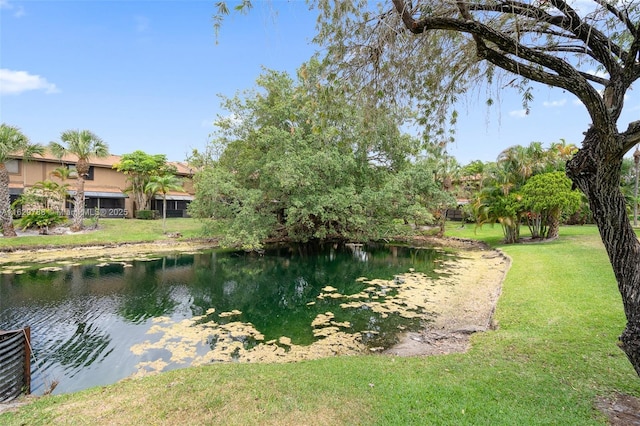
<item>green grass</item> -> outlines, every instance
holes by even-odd
[[[249,424],[272,425],[307,424],[450,425],[602,425],[607,423],[594,407],[595,398],[621,392],[640,397],[640,380],[615,342],[625,323],[613,274],[595,227],[562,227],[559,240],[548,243],[502,246],[500,227],[485,227],[474,233],[473,225],[459,230],[449,225],[449,235],[485,240],[504,251],[514,261],[504,283],[496,314],[498,330],[472,336],[473,347],[468,353],[442,356],[404,358],[381,356],[338,357],[292,364],[222,364],[179,370],[141,379],[132,379],[75,394],[40,398],[14,413],[0,414],[0,425],[39,424]]]
[[[11,248],[25,248],[43,246],[55,247],[60,246],[96,244],[108,244],[155,241],[173,238],[163,233],[161,220],[111,219],[100,219],[98,229],[89,232],[64,235],[26,235],[13,238],[0,238],[0,250]],[[182,235],[181,239],[197,238],[201,236],[202,223],[196,219],[188,218],[168,218],[166,224],[166,233],[178,233]],[[89,225],[91,221],[87,220],[84,225]]]

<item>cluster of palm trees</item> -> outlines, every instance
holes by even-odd
[[[84,211],[85,199],[84,184],[90,168],[90,159],[95,158],[103,158],[109,155],[108,145],[100,138],[89,130],[69,130],[62,133],[60,137],[60,142],[51,142],[48,147],[52,154],[58,158],[70,155],[77,157],[76,168],[77,176],[74,200],[73,218],[70,230],[76,232],[84,229]],[[2,228],[2,232],[5,237],[13,237],[17,236],[13,223],[13,215],[10,203],[9,184],[9,173],[5,163],[15,155],[20,153],[25,161],[31,159],[36,155],[43,154],[46,149],[44,145],[30,142],[29,138],[18,128],[4,123],[0,125],[0,220]],[[150,191],[163,194],[163,231],[165,230],[166,214],[166,195],[168,191],[183,187],[174,175],[156,176],[148,183]],[[58,169],[61,178],[68,177],[68,172]]]
[[[533,142],[527,146],[515,145],[501,152],[495,162],[487,163],[474,162],[468,174],[475,174],[475,186],[466,189],[471,192],[469,198],[473,200],[470,206],[470,213],[474,215],[477,223],[481,224],[489,222],[501,224],[505,237],[505,242],[512,243],[518,240],[521,221],[531,221],[530,228],[536,229],[533,222],[543,220],[542,216],[523,209],[521,189],[535,175],[564,170],[567,162],[577,150],[576,146],[562,140],[545,149],[541,142]]]

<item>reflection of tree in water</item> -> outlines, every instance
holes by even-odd
[[[53,273],[49,272],[40,272],[36,268],[19,275],[7,274],[2,274],[0,282],[0,328],[5,327],[21,328],[22,324],[9,325],[3,324],[4,318],[3,318],[9,307],[22,306],[27,306],[35,300],[41,303],[55,303],[65,301],[68,297],[68,289],[65,283],[70,275],[70,271]]]
[[[337,321],[350,321],[353,325],[352,330],[365,330],[375,323],[375,331],[393,330],[394,336],[398,325],[413,327],[419,325],[392,315],[382,321],[380,315],[368,309],[343,309],[339,306],[344,300],[330,298],[316,299],[325,286],[333,286],[338,294],[349,295],[362,291],[368,284],[356,280],[360,277],[391,279],[395,274],[405,273],[411,268],[427,274],[433,274],[436,260],[443,259],[446,255],[436,250],[401,247],[379,246],[326,247],[313,253],[285,247],[266,251],[262,256],[239,253],[218,253],[212,261],[216,265],[214,270],[210,265],[196,266],[195,277],[191,287],[193,315],[200,315],[212,306],[218,314],[236,309],[241,311],[242,315],[233,319],[252,323],[268,340],[288,335],[296,344],[308,344],[314,340],[310,324],[317,315],[329,311],[334,313]],[[215,315],[211,318],[218,322],[225,322],[225,318],[219,318]],[[380,328],[379,324],[384,324],[384,329]]]
[[[54,361],[75,371],[68,376],[73,377],[80,368],[88,366],[94,362],[107,357],[114,349],[104,352],[111,342],[111,336],[93,323],[78,322],[76,332],[66,340],[61,339],[55,340],[51,346],[54,350],[46,355],[47,361]]]
[[[183,265],[184,259],[181,263],[171,262],[167,266],[167,257],[160,260],[145,262],[137,262],[131,267],[125,269],[123,276],[124,284],[122,304],[118,311],[121,316],[132,323],[140,323],[149,318],[158,317],[172,313],[179,302],[175,300],[172,294],[174,283],[165,279],[165,270],[173,268],[177,268]]]

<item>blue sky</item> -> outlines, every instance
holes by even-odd
[[[264,67],[292,73],[319,48],[310,42],[315,30],[315,15],[302,0],[255,1],[255,7],[249,16],[232,16],[225,22],[216,45],[212,21],[215,10],[215,0],[117,1],[0,0],[0,121],[19,127],[34,142],[46,143],[58,139],[61,132],[70,129],[90,129],[108,143],[112,153],[121,155],[139,149],[152,154],[166,154],[169,160],[182,161],[193,148],[202,149],[206,145],[216,114],[223,114],[217,94],[232,96],[238,91],[251,88]],[[579,144],[590,120],[585,110],[570,93],[541,86],[536,88],[533,106],[530,115],[524,115],[519,96],[505,91],[498,105],[488,111],[480,98],[461,105],[457,137],[448,150],[463,164],[473,160],[493,161],[502,150],[513,145],[539,141],[547,145],[562,139]],[[640,95],[637,90],[630,92],[620,124],[623,130],[629,121],[640,119]]]

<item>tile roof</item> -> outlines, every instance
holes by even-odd
[[[56,157],[47,149],[43,155],[34,155],[33,160],[35,161],[54,162],[75,164],[79,160],[77,156],[68,154],[59,159]],[[113,165],[121,161],[122,156],[111,154],[104,158],[92,157],[90,159],[89,164],[96,167],[112,168]],[[183,176],[191,176],[194,174],[194,170],[186,163],[182,162],[168,162],[168,164],[175,166],[177,170],[177,174]],[[21,158],[21,154],[9,155],[14,158]]]

